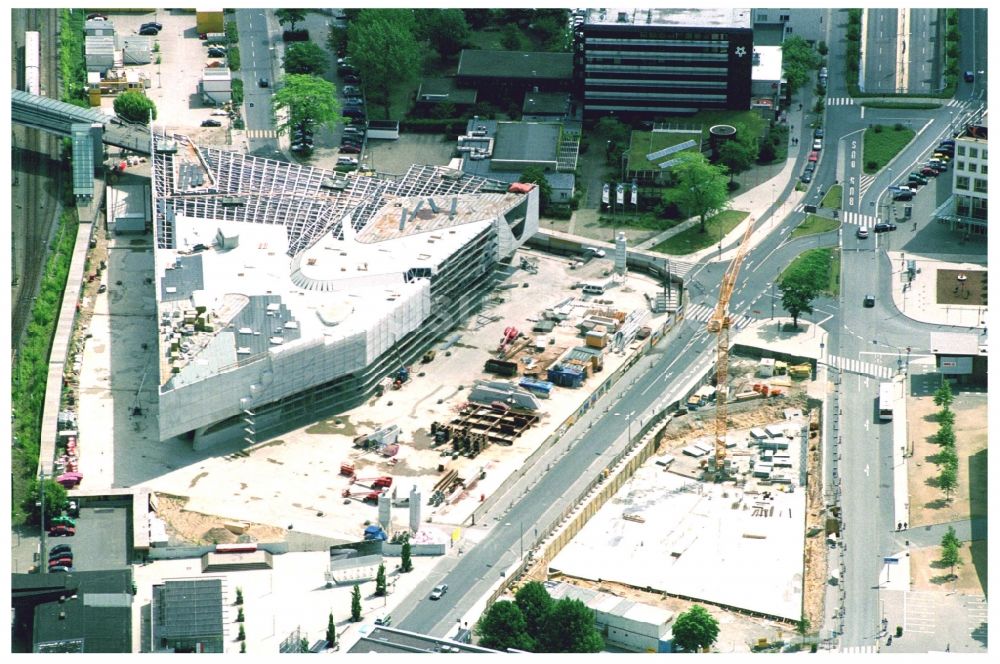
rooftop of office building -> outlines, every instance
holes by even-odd
[[[626,8],[588,9],[585,21],[586,25],[629,25],[640,26],[645,25],[687,27],[732,28],[752,28],[751,12],[750,8],[712,8],[696,9],[674,8]]]

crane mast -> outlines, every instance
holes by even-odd
[[[755,222],[755,218],[750,218],[736,254],[727,269],[721,282],[719,298],[714,312],[707,324],[708,331],[717,334],[716,394],[715,451],[715,468],[717,473],[722,473],[726,455],[727,409],[729,349],[729,332],[731,321],[728,309],[730,300],[742,263],[749,248],[749,240]]]

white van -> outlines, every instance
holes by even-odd
[[[605,293],[605,288],[603,285],[595,284],[583,284],[582,289],[583,293],[588,294],[595,294],[600,295]]]

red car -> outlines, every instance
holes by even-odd
[[[73,527],[60,525],[50,528],[49,533],[50,536],[71,536],[75,535],[75,528]]]
[[[928,166],[926,166],[920,169],[920,174],[926,176],[931,176],[935,177],[939,174],[938,170]]]
[[[818,160],[819,156],[819,152],[817,151],[813,151],[809,154],[808,161],[813,162],[819,161]]]
[[[348,145],[342,145],[339,149],[339,153],[350,154],[357,154],[361,152],[361,148],[356,145],[346,144]]]
[[[59,566],[72,567],[73,563],[72,558],[68,557],[62,557],[56,558],[50,560],[48,564],[49,567]]]

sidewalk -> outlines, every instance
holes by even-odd
[[[894,305],[908,318],[924,323],[950,325],[958,327],[977,328],[986,343],[986,322],[988,318],[988,307],[980,305],[938,304],[936,294],[938,270],[958,270],[983,271],[987,266],[982,262],[986,256],[956,255],[942,256],[951,260],[938,260],[904,252],[893,252],[891,291]],[[907,263],[910,259],[916,262],[917,273],[911,282],[907,277]]]

